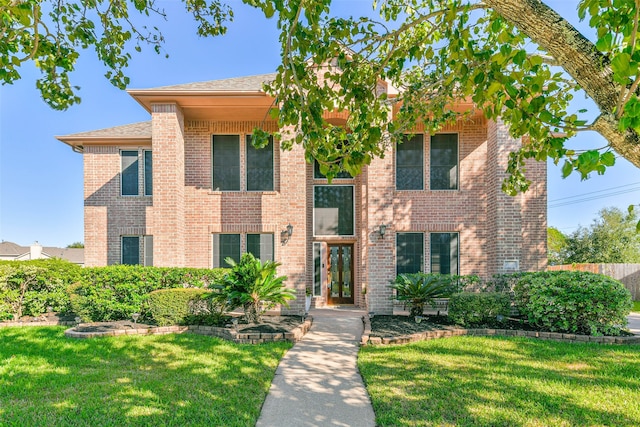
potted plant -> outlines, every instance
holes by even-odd
[[[306,287],[305,294],[305,313],[308,313],[311,307],[312,295],[311,289],[307,288]]]

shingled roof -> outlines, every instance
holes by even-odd
[[[117,126],[109,128],[77,133],[63,136],[64,137],[57,137],[58,139],[71,137],[76,138],[152,138],[152,130],[151,121],[146,121],[125,125]]]
[[[232,92],[257,91],[262,91],[262,87],[264,83],[274,80],[277,74],[275,73],[239,77],[208,81],[157,87],[141,90],[146,91],[204,91],[223,92],[228,91]],[[139,90],[132,90],[137,92]]]

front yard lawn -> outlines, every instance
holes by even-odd
[[[640,314],[640,301],[633,301],[632,313],[633,312],[639,312]]]
[[[291,344],[238,345],[214,338],[192,334],[153,336],[127,336],[81,340],[65,338],[63,327],[31,327],[27,328],[0,328],[0,426],[156,426],[163,425],[254,426],[279,361]]]
[[[522,338],[472,337],[467,336],[426,341],[398,346],[369,346],[361,348],[358,365],[371,396],[378,426],[584,426],[589,425],[640,426],[640,346],[618,346],[595,344],[571,344]]]

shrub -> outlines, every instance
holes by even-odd
[[[141,313],[141,320],[149,320],[150,316],[146,302],[150,292],[161,289],[182,288],[204,288],[211,287],[221,282],[228,269],[220,269],[165,268],[137,266],[118,265],[105,267],[87,268],[83,273],[81,280],[67,289],[74,312],[80,316],[84,321],[108,321],[129,319],[134,312]]]
[[[517,306],[522,314],[526,316],[532,325],[552,331],[596,335],[617,335],[620,331],[620,327],[626,325],[626,318],[632,306],[631,295],[622,283],[602,275],[585,272],[559,271],[555,272],[533,273],[520,278],[514,289]]]
[[[169,325],[184,324],[189,315],[198,315],[210,313],[208,306],[206,297],[210,292],[204,289],[192,288],[176,288],[172,289],[164,289],[151,292],[148,296],[148,305],[151,316],[157,325],[162,326]]]
[[[64,290],[71,283],[77,280],[82,269],[78,266],[67,261],[56,259],[42,259],[44,260],[21,261],[6,261],[0,262],[0,320],[24,315],[37,316],[46,312],[49,307],[54,311],[65,313],[71,310],[69,299]]]
[[[435,274],[416,273],[414,274],[402,274],[398,275],[390,287],[396,291],[395,299],[407,302],[410,307],[410,316],[420,316],[423,314],[425,305],[429,304],[433,305],[435,298],[443,297],[449,295],[451,287],[451,283],[443,279],[443,275]]]
[[[284,282],[288,278],[284,276],[276,276],[277,267],[281,264],[267,260],[264,264],[250,253],[243,254],[239,263],[229,258],[225,260],[232,268],[231,272],[224,279],[225,290],[228,294],[231,307],[243,307],[247,323],[260,323],[263,312],[280,304],[288,307],[288,301],[296,298],[294,290],[285,287]]]
[[[466,292],[462,292],[451,296],[449,300],[448,311],[448,317],[457,324],[465,326],[488,325],[493,325],[499,323],[501,318],[506,318],[510,313],[511,300],[507,293],[491,292],[482,292],[478,293]]]

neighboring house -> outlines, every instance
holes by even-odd
[[[28,247],[18,245],[12,242],[2,241],[0,244],[0,260],[31,260],[36,259],[59,258],[80,265],[84,265],[84,248],[68,248],[44,247],[37,242],[35,242]]]
[[[237,259],[244,252],[283,263],[278,272],[288,275],[288,285],[298,290],[298,299],[292,304],[292,312],[303,311],[305,288],[311,288],[316,305],[355,304],[380,314],[392,311],[390,283],[398,273],[420,271],[489,276],[498,273],[519,270],[543,270],[546,266],[546,163],[529,163],[528,176],[533,181],[528,193],[511,198],[500,191],[509,152],[520,147],[520,141],[511,139],[505,127],[476,114],[431,136],[418,128],[414,137],[395,148],[390,148],[383,159],[374,158],[358,177],[340,176],[329,185],[316,166],[306,163],[302,146],[296,145],[291,151],[282,151],[277,140],[258,151],[249,142],[255,126],[276,132],[277,124],[267,113],[275,100],[262,91],[262,83],[275,75],[262,75],[128,91],[151,115],[152,121],[56,137],[84,155],[85,241],[86,265],[95,266],[124,263],[163,266],[222,267],[227,256]],[[335,125],[346,123],[343,113],[326,113]]]

